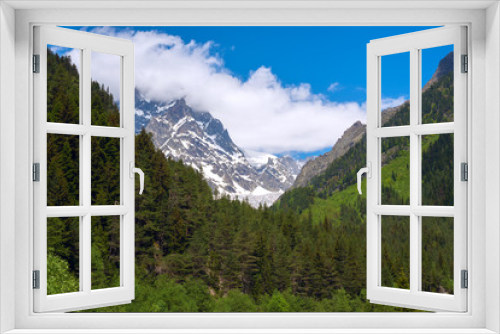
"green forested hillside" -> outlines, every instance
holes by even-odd
[[[353,146],[345,155],[334,161],[325,172],[313,178],[307,187],[291,189],[285,193],[275,205],[275,210],[290,210],[299,214],[301,218],[310,217],[314,225],[318,225],[325,219],[332,219],[334,226],[342,226],[353,218],[347,218],[341,210],[347,207],[355,212],[365,234],[366,218],[365,195],[359,196],[356,187],[356,172],[366,165],[366,135],[362,140]],[[423,218],[423,234],[422,241],[423,253],[422,264],[424,268],[423,289],[427,291],[453,293],[453,218]],[[453,205],[453,134],[422,136],[422,205]],[[409,222],[400,217],[392,217],[384,216],[382,222],[383,285],[408,288],[409,276]],[[382,139],[382,204],[400,205],[409,203],[409,138],[404,137]],[[453,72],[449,72],[441,77],[422,94],[423,123],[431,123],[453,121]],[[405,103],[383,126],[396,126],[408,124],[409,114],[409,103]],[[364,238],[359,245],[359,252],[366,252]],[[363,188],[367,185],[363,179]]]
[[[286,193],[274,207],[254,209],[248,204],[226,198],[214,199],[211,190],[200,173],[178,161],[166,158],[154,145],[149,134],[143,131],[136,136],[136,163],[146,174],[144,195],[136,195],[136,298],[131,304],[90,310],[96,312],[265,312],[404,311],[400,309],[371,304],[366,299],[365,198],[357,194],[354,183],[356,171],[365,164],[365,139],[356,145],[344,156],[333,163],[324,174],[312,180],[309,187],[295,189]],[[78,291],[79,248],[78,218],[50,218],[48,222],[48,278],[49,294]],[[78,158],[79,138],[71,136],[49,135],[48,140],[48,201],[49,205],[78,205]],[[119,217],[95,217],[92,221],[92,289],[117,286],[119,279]],[[49,52],[49,110],[49,121],[79,122],[77,96],[78,74],[69,59]],[[92,140],[92,204],[116,205],[119,200],[119,141],[103,138]],[[433,233],[424,246],[429,250],[422,260],[427,267],[426,288],[430,291],[441,289],[451,293],[452,287],[446,273],[452,263],[449,250],[442,250],[440,245],[448,245],[450,224],[428,221],[425,231]],[[405,288],[408,284],[407,259],[402,255],[408,244],[402,224],[388,219],[386,235],[396,237],[384,243],[384,284]],[[409,176],[399,168],[407,157],[407,143],[402,140],[387,143],[387,168],[393,168],[389,174],[387,185],[389,201],[404,202],[408,200],[397,183]],[[118,109],[106,89],[97,83],[92,83],[93,124],[116,126],[119,120]],[[450,143],[438,138],[428,138],[424,155],[434,162],[427,172],[430,192],[439,201],[445,202],[446,193],[435,190],[440,181],[432,177],[442,163],[442,153]]]

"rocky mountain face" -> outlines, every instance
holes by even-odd
[[[424,92],[432,85],[438,81],[438,79],[447,74],[453,71],[454,63],[454,54],[455,53],[451,52],[450,53],[440,60],[437,70],[434,73],[432,77],[425,85],[422,89],[422,92]]]
[[[165,155],[181,161],[202,172],[210,186],[218,195],[228,195],[234,199],[247,200],[255,207],[264,204],[270,205],[287,189],[293,184],[297,175],[300,171],[302,164],[290,156],[277,157],[272,155],[253,152],[247,154],[234,144],[222,123],[208,112],[196,111],[189,107],[183,99],[179,100],[167,105],[145,100],[142,96],[137,96],[138,100],[136,111],[136,127],[145,125],[146,131],[152,133],[155,145],[163,151]]]
[[[430,80],[426,83],[422,89],[422,93],[426,92],[433,84],[437,82],[439,78],[453,71],[454,63],[454,55],[453,51],[446,55],[443,59],[441,59],[436,70]],[[382,125],[386,124],[389,120],[403,108],[405,107],[409,107],[409,101],[405,101],[404,103],[399,106],[388,108],[382,111]]]
[[[157,102],[147,99],[136,90],[135,93],[135,129],[136,133],[138,133],[147,126],[151,118],[159,115],[167,109],[173,105],[173,103],[168,104],[164,103]]]
[[[342,156],[362,138],[366,131],[366,126],[359,121],[358,121],[348,128],[338,140],[330,151],[311,160],[306,163],[297,177],[293,187],[305,187],[313,177],[325,171],[330,164],[336,159]]]

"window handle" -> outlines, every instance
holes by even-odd
[[[362,181],[362,174],[366,173],[367,174],[367,178],[371,178],[371,162],[367,162],[367,167],[361,168],[357,173],[357,188],[360,195],[362,194],[361,185]]]
[[[132,179],[134,179],[134,175],[135,173],[139,174],[140,180],[140,187],[139,194],[141,194],[142,195],[144,187],[144,173],[141,169],[134,167],[134,163],[132,162],[131,161],[129,165],[130,177]]]

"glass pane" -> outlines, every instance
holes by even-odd
[[[441,134],[439,135],[430,135],[422,136],[422,205],[445,206],[454,206],[454,134]]]
[[[47,294],[49,295],[73,292],[79,292],[79,249],[80,217],[70,217],[68,218],[47,218]]]
[[[74,206],[79,205],[79,184],[80,180],[79,173],[79,136],[73,135],[47,134],[47,206]]]
[[[381,157],[382,161],[381,176],[382,205],[409,205],[410,187],[410,170],[409,137],[403,137],[382,138],[381,143],[382,153]]]
[[[453,294],[454,282],[453,278],[454,268],[454,219],[450,217],[421,217],[422,227],[422,291]]]
[[[120,205],[120,138],[96,137],[92,137],[91,141],[92,155],[92,205]]]
[[[446,122],[453,122],[454,90],[454,68],[453,45],[448,45],[439,47],[426,49],[421,49],[421,60],[422,106],[422,124]]]
[[[81,49],[66,48],[53,45],[47,45],[47,121],[51,122],[75,124],[79,124],[80,102],[80,73],[79,75]]]
[[[120,93],[121,71],[121,57],[119,56],[95,52],[91,53],[91,76],[92,80],[91,87],[91,104],[92,108],[91,121],[92,125],[120,127]]]
[[[98,289],[116,287],[120,286],[120,224],[121,216],[104,216],[102,217],[91,217],[92,230],[91,239],[92,237],[91,254],[91,283],[92,289]]]
[[[409,242],[410,232],[410,218],[406,216],[382,216],[381,222],[382,244],[381,252],[382,270],[382,286],[405,289],[409,289],[410,275],[409,262],[410,264],[410,246]]]
[[[410,120],[409,98],[410,94],[410,52],[381,56],[381,100],[382,126],[395,126],[410,125]]]

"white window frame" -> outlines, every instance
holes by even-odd
[[[33,74],[34,94],[34,162],[39,164],[39,181],[33,184],[34,218],[34,270],[39,270],[39,289],[34,289],[34,312],[70,311],[129,303],[134,299],[135,254],[134,247],[135,204],[133,172],[129,171],[135,164],[135,115],[134,96],[135,92],[134,73],[134,46],[132,41],[56,27],[36,26],[34,30],[34,53],[39,55],[39,73]],[[80,50],[80,111],[79,124],[68,124],[47,122],[47,51],[49,45],[53,45]],[[79,217],[79,253],[80,257],[79,284],[79,291],[61,294],[47,295],[47,222],[49,217]],[[79,150],[79,206],[47,206],[47,134],[69,135],[78,136],[80,145]],[[91,281],[91,225],[93,216],[120,216],[120,283],[118,287],[92,290]],[[91,59],[93,51],[119,57],[120,75],[120,123],[119,127],[97,126],[91,124]],[[120,205],[92,205],[91,200],[91,141],[93,137],[120,139]]]
[[[121,6],[111,2],[26,2],[9,1],[0,4],[0,67],[2,71],[0,91],[1,97],[0,148],[0,206],[1,210],[0,290],[2,300],[0,306],[1,331],[16,329],[15,333],[36,333],[38,328],[67,333],[86,328],[91,333],[127,330],[128,334],[142,331],[136,328],[165,329],[161,332],[190,332],[175,329],[190,329],[194,332],[249,332],[245,328],[254,328],[254,332],[339,332],[348,328],[350,333],[391,332],[414,332],[417,327],[421,333],[452,332],[486,333],[500,332],[499,259],[500,230],[497,223],[500,217],[500,176],[497,169],[500,162],[499,110],[500,72],[500,13],[497,2],[454,2],[438,1],[421,3],[412,1],[393,3],[381,1],[367,3],[342,1],[332,2],[262,2],[234,4],[215,2],[165,2],[123,3],[122,6],[142,7],[146,10],[126,9],[103,10],[102,7]],[[470,88],[468,99],[469,109],[468,131],[472,134],[469,144],[470,159],[469,208],[468,212],[470,224],[468,249],[469,255],[470,287],[468,291],[469,309],[467,313],[409,314],[317,314],[52,314],[33,314],[31,278],[32,223],[33,217],[31,195],[32,117],[32,85],[30,72],[32,36],[31,31],[34,24],[83,25],[348,25],[423,25],[464,24],[469,27],[469,50],[471,74],[467,82]],[[4,184],[14,185],[6,173],[15,170],[15,216],[8,209],[10,190],[5,189]],[[5,124],[15,127],[15,150],[9,149],[9,132]],[[10,86],[15,78],[15,98],[6,95],[14,89]],[[15,226],[6,221],[6,217],[15,217]],[[15,63],[15,76],[9,68]],[[16,12],[9,5],[19,8]]]
[[[461,180],[461,163],[467,163],[467,133],[466,129],[467,101],[467,73],[461,73],[461,55],[467,55],[466,26],[451,26],[438,28],[374,40],[367,45],[367,163],[370,168],[371,177],[367,179],[367,298],[374,303],[428,310],[464,312],[467,308],[467,290],[461,287],[461,270],[467,270],[467,219],[467,182]],[[422,124],[421,96],[422,50],[452,44],[454,52],[454,122],[427,124]],[[453,217],[454,281],[454,294],[444,294],[425,292],[421,290],[422,266],[422,220],[424,216],[435,217]],[[453,170],[454,190],[454,206],[422,206],[421,179],[422,161],[421,135],[454,134],[454,166]],[[382,57],[400,53],[409,52],[410,92],[410,103],[409,124],[404,126],[382,127],[381,97],[382,85]],[[409,257],[410,289],[400,289],[382,286],[382,265],[381,252],[383,216],[389,215],[409,217]],[[381,200],[382,196],[381,172],[382,168],[381,153],[381,138],[399,137],[409,137],[410,197],[409,205],[384,205]]]

